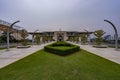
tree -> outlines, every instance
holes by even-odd
[[[38,44],[40,44],[40,35],[38,33],[35,37],[35,42]]]
[[[0,43],[6,43],[7,41],[7,32],[6,31],[3,33],[2,34],[0,37]],[[9,35],[10,41],[11,42],[16,42],[17,40],[10,34],[12,34],[11,31]]]
[[[52,37],[50,35],[48,38],[48,41],[53,41]]]
[[[68,38],[69,39],[67,40],[72,42],[73,40],[71,36]]]
[[[87,35],[86,34],[82,34],[81,39],[81,40],[84,45],[87,41]]]
[[[22,38],[22,42],[23,40],[22,45],[26,46],[27,44],[26,36],[27,37],[28,36],[28,32],[24,29],[22,30],[21,31],[21,36],[23,39]]]
[[[96,30],[94,33],[94,34],[96,37],[96,44],[100,46],[102,42],[102,36],[106,33],[102,30]]]
[[[75,42],[78,43],[79,41],[79,36],[75,36],[74,39],[75,37]]]
[[[72,42],[74,42],[74,37],[72,35],[70,38],[71,43]]]
[[[45,43],[47,42],[47,38],[45,34],[43,34],[42,37],[42,42]]]

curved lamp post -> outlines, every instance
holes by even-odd
[[[34,34],[38,31],[40,31],[38,29],[34,31],[32,37],[32,45],[34,45]]]
[[[114,24],[111,22],[107,20],[103,20],[106,22],[110,23],[114,29],[115,31],[115,48],[117,51],[118,47],[118,33],[116,28]]]
[[[17,23],[21,21],[16,21],[12,23],[7,29],[7,50],[9,50],[9,45],[10,47],[9,43],[9,39],[10,29],[11,28]]]

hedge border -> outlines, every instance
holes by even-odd
[[[63,56],[76,52],[80,50],[80,47],[76,45],[71,44],[66,42],[62,42],[58,43],[60,42],[55,42],[55,43],[45,46],[44,49],[45,51],[59,55]],[[61,49],[56,49],[55,47],[58,46],[69,46],[70,48],[65,50]]]

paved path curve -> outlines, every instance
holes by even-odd
[[[2,68],[12,63],[25,57],[41,49],[46,45],[53,43],[51,41],[50,43],[39,45],[29,47],[31,48],[22,49],[12,48],[8,51],[4,50],[0,50],[0,68]]]
[[[97,55],[105,58],[116,63],[120,64],[120,50],[117,50],[116,52],[115,48],[96,48],[91,46],[93,45],[86,45],[76,44],[77,45],[81,46],[79,47],[81,48],[92,53],[96,54]],[[76,43],[72,43],[74,44]],[[70,43],[71,43],[71,42],[70,41]]]

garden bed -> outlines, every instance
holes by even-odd
[[[32,46],[17,46],[17,48],[30,48]]]
[[[103,45],[93,45],[93,47],[98,48],[107,48],[109,46]]]

